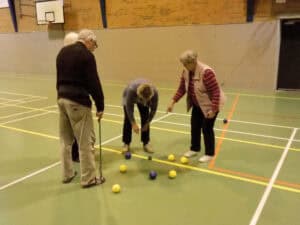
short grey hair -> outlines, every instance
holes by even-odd
[[[74,32],[69,32],[64,38],[63,45],[65,46],[75,43],[78,39],[78,34]]]
[[[183,64],[192,63],[197,61],[198,54],[194,51],[192,50],[188,50],[184,52],[183,52],[180,57],[180,62]]]
[[[80,31],[78,36],[78,40],[81,41],[85,42],[86,41],[91,41],[89,40],[97,41],[97,40],[96,36],[92,30],[86,29],[84,29]]]

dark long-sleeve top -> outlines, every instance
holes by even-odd
[[[127,113],[129,120],[133,123],[135,122],[134,113],[134,104],[139,104],[137,103],[143,104],[139,99],[138,95],[137,94],[137,89],[140,84],[150,84],[154,92],[154,94],[150,101],[145,104],[150,108],[150,110],[149,117],[147,122],[151,122],[156,112],[158,104],[158,93],[157,89],[146,80],[141,78],[142,79],[137,79],[128,84],[128,86],[124,89],[122,103]]]
[[[56,62],[57,76],[57,81],[56,86],[58,98],[65,98],[91,108],[92,104],[90,96],[92,96],[96,106],[98,112],[102,112],[104,109],[104,97],[101,84],[98,75],[95,58],[93,54],[88,50],[84,44],[80,42],[76,42],[76,43],[62,48],[57,56]]]

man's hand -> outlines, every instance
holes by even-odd
[[[96,116],[98,119],[99,122],[102,118],[103,114],[103,112],[96,112]]]
[[[144,124],[144,125],[141,130],[143,131],[143,132],[148,130],[149,128],[149,123],[148,123]]]
[[[137,134],[138,134],[140,129],[138,125],[135,123],[133,123],[132,126],[133,131]]]

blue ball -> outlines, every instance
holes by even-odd
[[[131,153],[130,152],[126,152],[125,155],[125,159],[129,159],[127,160],[131,159]]]
[[[149,176],[150,179],[152,180],[156,179],[157,175],[158,174],[154,171],[150,171]]]

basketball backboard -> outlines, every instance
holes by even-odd
[[[36,1],[36,7],[37,23],[40,24],[59,23],[64,23],[63,3],[63,1],[59,0],[55,0],[51,1]]]

